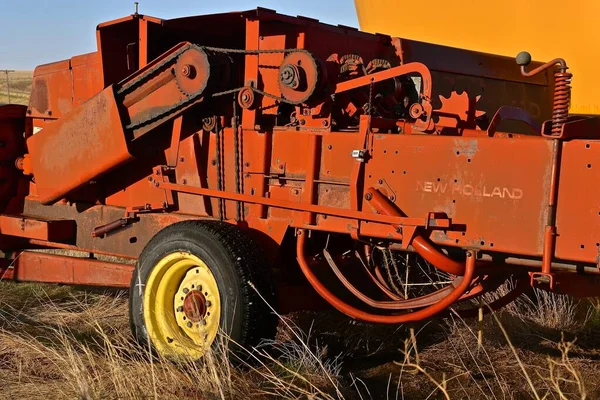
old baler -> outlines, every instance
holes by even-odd
[[[135,336],[167,356],[201,357],[221,328],[239,344],[250,345],[273,333],[276,322],[267,303],[282,310],[315,306],[314,292],[345,314],[365,321],[394,324],[421,320],[444,312],[452,306],[465,316],[479,310],[474,300],[511,280],[513,290],[491,302],[485,310],[501,308],[531,286],[577,296],[599,294],[600,189],[592,183],[600,180],[600,125],[597,118],[568,116],[571,75],[564,59],[534,64],[525,52],[514,59],[356,31],[353,27],[325,25],[312,18],[283,16],[265,8],[251,11],[163,20],[137,14],[97,26],[98,51],[36,68],[29,107],[5,106],[0,108],[2,179],[0,183],[2,251],[7,255],[1,272],[4,279],[122,287],[130,287],[130,313]],[[29,249],[59,249],[83,252],[48,253]]]

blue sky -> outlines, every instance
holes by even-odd
[[[95,28],[98,23],[121,17],[132,13],[134,8],[133,1],[125,0],[0,0],[0,69],[33,69],[36,65],[68,58],[74,55],[96,50]],[[258,6],[269,8],[288,15],[302,15],[315,18],[328,23],[359,27],[353,0],[181,0],[140,0],[140,13],[167,19],[175,17],[252,9]]]

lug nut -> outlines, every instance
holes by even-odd
[[[187,322],[187,324],[186,324],[188,328],[191,328],[193,326],[192,322]]]
[[[207,300],[205,304],[207,308],[208,307],[211,307],[212,305],[212,303],[211,302]]]
[[[200,323],[203,327],[204,326],[208,323],[205,322],[207,321],[203,319],[203,320],[200,321]]]
[[[178,308],[177,306],[177,312],[183,312],[183,306],[179,306]]]
[[[190,291],[189,290],[188,288],[184,288],[183,291],[184,294],[186,294]]]

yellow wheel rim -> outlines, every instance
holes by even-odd
[[[179,358],[184,357],[196,359],[202,357],[215,339],[219,328],[221,304],[217,283],[206,263],[196,256],[186,252],[176,252],[168,255],[159,261],[153,269],[146,283],[143,300],[144,312],[144,320],[149,340],[160,354],[170,358]]]

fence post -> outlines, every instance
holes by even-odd
[[[14,72],[14,70],[10,70],[6,69],[1,71],[6,74],[7,88],[7,93],[8,101],[9,105],[11,103],[10,92],[10,83],[9,74],[10,72]]]

